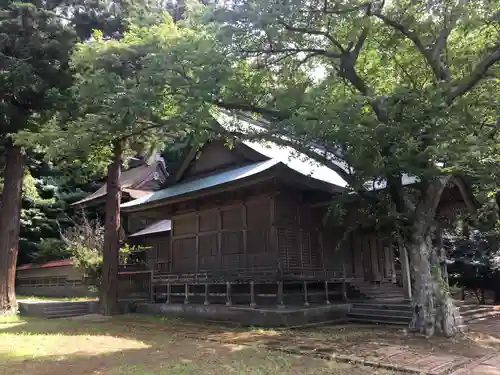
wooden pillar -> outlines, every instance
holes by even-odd
[[[250,306],[252,307],[256,307],[255,292],[255,286],[254,281],[250,281]]]
[[[242,231],[243,249],[245,268],[249,267],[248,255],[247,242],[247,233],[248,229],[247,220],[247,207],[244,201],[242,204]]]
[[[209,305],[209,284],[207,283],[205,283],[204,300],[204,305]]]
[[[282,281],[278,281],[277,284],[277,304],[278,308],[284,308],[285,306],[284,302],[283,283]]]
[[[347,301],[347,288],[346,277],[346,273],[345,264],[342,264],[342,297],[343,301]]]
[[[329,297],[329,291],[328,282],[326,279],[324,283],[325,287],[325,302],[327,305],[330,304]]]
[[[378,282],[381,281],[380,278],[379,265],[378,260],[377,247],[377,243],[376,239],[374,235],[370,235],[370,236],[367,240],[369,248],[371,264],[372,272],[370,273],[374,276],[373,277],[372,281]]]
[[[167,283],[167,298],[166,303],[169,304],[171,303],[171,284],[169,283]]]
[[[219,267],[223,268],[222,267],[222,231],[221,233],[222,227],[222,213],[220,207],[219,207],[217,211],[218,212],[217,221],[217,254]]]
[[[384,268],[385,268],[384,272],[384,276],[386,280],[392,280],[392,264],[390,263],[395,263],[392,261],[391,252],[391,248],[385,244],[384,249]]]
[[[342,283],[342,297],[343,301],[347,301],[348,300],[347,295],[347,284],[344,279]]]
[[[409,262],[408,253],[406,247],[400,243],[399,249],[400,253],[401,269],[401,274],[404,293],[405,298],[412,299],[411,280],[411,276]]]
[[[230,282],[226,282],[226,306],[230,306],[232,305],[231,292],[231,284]]]
[[[305,281],[303,282],[304,298],[304,306],[309,306],[308,291],[308,286],[307,281]]]
[[[153,271],[150,271],[150,285],[149,283],[150,291],[149,302],[152,303],[154,303],[154,292],[153,275]]]
[[[442,224],[438,221],[437,220],[436,231],[436,241],[439,258],[443,280],[445,281],[446,285],[449,285],[448,271],[447,269],[446,258],[447,258],[444,246],[442,234]]]
[[[200,235],[199,237],[200,231],[200,217],[199,212],[197,209],[196,216],[196,235],[195,244],[196,250],[195,248],[196,253],[195,266],[195,273],[199,273],[199,259],[200,251],[199,253]]]
[[[189,302],[189,286],[186,282],[185,285],[185,295],[184,304],[188,304]]]
[[[276,222],[275,201],[275,197],[271,196],[269,199],[270,220],[271,226],[270,240],[270,244],[272,251],[276,254],[278,259],[280,255],[278,249],[278,242],[277,233]]]
[[[396,284],[397,283],[396,266],[394,252],[394,248],[391,244],[389,247],[390,262],[391,268],[391,275],[392,283]]]

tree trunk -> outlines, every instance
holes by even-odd
[[[0,314],[8,314],[17,312],[17,304],[15,292],[15,283],[19,236],[22,188],[25,164],[25,155],[20,147],[13,145],[10,140],[6,147],[6,164],[2,197],[2,207],[0,217]]]
[[[414,277],[413,294],[413,318],[409,328],[430,337],[436,333],[450,337],[460,332],[460,316],[452,301],[448,286],[444,279],[440,259],[440,252],[433,244],[432,237],[435,212],[447,180],[440,179],[430,183],[420,200],[415,211],[415,222],[410,240],[407,245],[411,254],[410,258]]]
[[[120,216],[121,189],[120,181],[122,158],[122,150],[120,142],[114,143],[114,157],[113,162],[108,166],[107,183],[106,210],[105,215],[105,228],[103,257],[102,276],[100,292],[101,299],[100,300],[101,312],[105,315],[111,315],[118,312],[117,299],[118,266],[119,248]]]

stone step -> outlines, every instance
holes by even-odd
[[[463,319],[465,323],[475,322],[481,320],[497,316],[500,316],[500,311],[496,310],[491,311],[483,312],[465,316],[463,316]]]
[[[353,304],[353,308],[371,309],[381,309],[388,310],[392,309],[399,310],[412,311],[411,305],[408,303],[400,302],[402,303],[393,303],[373,302],[365,302],[361,303],[355,303]]]
[[[382,294],[363,294],[366,296],[373,299],[379,298],[380,299],[392,299],[397,298],[404,299],[404,296],[401,294],[388,294],[390,293],[385,294],[381,293]]]
[[[473,315],[479,313],[494,311],[495,311],[494,307],[492,306],[478,306],[476,305],[474,309],[473,307],[469,308],[459,307],[460,314],[463,316]]]
[[[380,316],[376,317],[370,316],[354,316],[348,315],[348,317],[349,321],[354,322],[372,324],[398,325],[405,326],[409,324],[410,320],[406,319],[402,320],[397,319],[393,319],[393,317],[386,317]]]
[[[53,307],[48,307],[44,308],[44,312],[58,312],[75,311],[86,312],[90,311],[89,306],[55,306]]]
[[[89,306],[90,302],[91,303],[96,301],[77,301],[73,302],[69,301],[68,302],[60,301],[62,302],[56,301],[58,302],[50,302],[46,304],[47,308],[54,307],[74,306]]]
[[[369,316],[392,316],[406,318],[411,319],[412,315],[412,312],[407,310],[403,310],[389,309],[391,310],[383,309],[353,308],[348,314],[358,314]]]
[[[80,316],[89,314],[88,313],[88,312],[83,313],[81,312],[71,312],[67,311],[69,312],[59,313],[46,313],[45,316],[46,318],[51,319],[63,318]]]

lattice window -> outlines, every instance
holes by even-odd
[[[187,216],[175,217],[173,220],[173,232],[174,236],[192,234],[196,233],[196,215],[191,215]]]
[[[223,232],[221,236],[221,250],[223,255],[230,254],[241,254],[244,252],[242,231],[236,231],[234,232]]]
[[[296,231],[290,228],[278,228],[278,246],[279,256],[283,263],[284,267],[295,267],[299,265],[298,262],[297,239],[298,240]]]
[[[312,257],[311,248],[310,236],[308,232],[304,232],[302,233],[301,244],[301,262],[303,267],[310,267],[314,264],[313,261]]]
[[[242,229],[243,225],[242,216],[242,206],[237,206],[233,207],[225,208],[221,211],[222,230],[237,230]]]
[[[199,218],[200,222],[200,232],[214,231],[217,230],[218,224],[218,214],[219,214],[218,210],[206,210],[208,211],[204,211],[200,212]]]

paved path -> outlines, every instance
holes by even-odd
[[[456,371],[451,374],[454,375],[496,375],[500,374],[500,355],[496,354],[492,355],[486,356],[479,359],[470,363]]]
[[[500,353],[487,351],[485,356],[479,358],[477,354],[469,357],[457,354],[449,354],[445,352],[428,350],[424,347],[415,348],[408,346],[398,346],[367,338],[362,341],[358,341],[354,346],[336,343],[326,338],[302,337],[298,331],[296,335],[282,335],[278,332],[266,334],[261,332],[243,331],[231,331],[219,326],[213,326],[179,323],[168,328],[178,330],[182,325],[182,334],[187,338],[225,343],[260,347],[268,350],[279,351],[295,354],[313,356],[343,362],[348,362],[412,373],[434,375],[487,375],[500,374]],[[500,321],[492,321],[491,325],[498,325]]]

